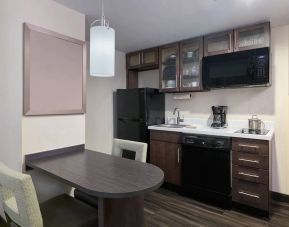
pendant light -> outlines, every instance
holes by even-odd
[[[101,0],[102,6],[102,14],[101,19],[92,22],[90,28],[90,75],[98,77],[111,77],[115,75],[115,30],[109,26],[109,21],[105,18],[104,13],[104,5],[103,0]]]

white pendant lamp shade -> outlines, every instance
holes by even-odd
[[[107,77],[111,77],[115,75],[115,30],[107,26],[103,26],[92,26],[90,29],[90,76]]]

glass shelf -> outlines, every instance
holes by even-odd
[[[247,50],[259,48],[268,47],[270,46],[270,22],[251,26],[247,27],[239,28],[235,30],[235,51],[238,51]]]
[[[179,71],[178,64],[178,46],[177,44],[173,44],[168,46],[163,47],[160,49],[161,69],[161,89],[169,89],[173,91],[178,89],[178,75]]]
[[[181,55],[182,56],[180,60],[181,62],[181,73],[180,75],[181,79],[180,90],[185,89],[186,91],[193,90],[198,90],[199,87],[200,89],[201,83],[200,85],[201,75],[200,71],[201,65],[201,61],[203,54],[203,39],[201,38],[196,38],[198,39],[193,39],[186,42],[182,44],[180,49]]]

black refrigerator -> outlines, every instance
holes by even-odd
[[[158,89],[146,88],[138,88],[134,89],[118,89],[116,93],[117,117],[117,138],[122,139],[149,143],[149,135],[148,126],[152,125],[163,124],[165,120],[165,94],[159,93]]]

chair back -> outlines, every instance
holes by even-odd
[[[7,216],[14,222],[18,225],[24,227],[43,227],[43,222],[39,205],[37,198],[35,189],[30,175],[23,174],[19,172],[13,170],[7,167],[2,163],[0,161],[0,202],[3,206],[4,211]]]
[[[114,139],[113,144],[113,146],[112,155],[120,157],[123,157],[123,155],[125,151],[134,152],[135,154],[135,158],[133,158],[137,161],[144,162],[146,162],[147,154],[147,144],[145,143],[133,141],[117,139]]]

